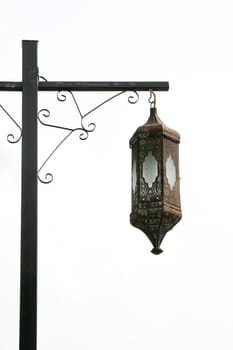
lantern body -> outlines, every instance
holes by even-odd
[[[173,228],[182,216],[181,212],[179,182],[179,147],[180,137],[177,132],[167,127],[158,117],[156,107],[150,109],[150,116],[146,124],[138,128],[130,140],[130,147],[132,150],[132,208],[130,216],[130,221],[132,225],[142,230],[150,240],[153,246],[152,253],[157,254],[162,252],[160,245],[166,233]]]

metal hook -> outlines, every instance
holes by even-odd
[[[154,108],[156,105],[156,96],[153,90],[152,89],[148,90],[150,91],[150,98],[149,96],[148,101],[151,105],[151,108]]]
[[[39,76],[39,81],[40,79],[43,80],[45,82],[47,82],[47,79],[45,77],[41,76]]]

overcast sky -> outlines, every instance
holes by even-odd
[[[231,224],[232,210],[232,188],[230,184],[232,173],[232,103],[233,55],[232,44],[233,22],[233,3],[229,0],[159,0],[131,1],[127,0],[21,1],[14,0],[1,3],[0,24],[0,81],[21,80],[21,40],[39,40],[38,59],[40,74],[48,80],[144,80],[169,80],[171,91],[157,93],[157,108],[162,121],[181,133],[180,158],[181,192],[183,219],[166,237],[162,245],[164,253],[159,256],[151,254],[151,244],[144,234],[129,224],[131,189],[131,157],[128,140],[138,126],[145,123],[149,114],[148,93],[141,93],[138,104],[130,105],[127,101],[129,94],[122,95],[89,116],[87,121],[96,123],[96,129],[86,141],[80,141],[77,133],[72,135],[47,164],[41,175],[52,172],[55,180],[49,185],[39,184],[38,271],[38,350],[91,349],[112,350],[188,350],[232,350],[233,344],[233,279],[232,262],[233,233]],[[5,114],[0,111],[0,221],[1,225],[0,266],[0,350],[18,349],[19,305],[20,213],[20,170],[21,144],[8,144],[6,138],[9,133],[19,134],[17,128]],[[39,108],[50,108],[50,120],[64,126],[77,126],[79,120],[71,98],[63,103],[57,101],[55,93],[39,93]],[[67,133],[39,126],[39,166]],[[0,92],[0,103],[21,124],[21,93]],[[83,114],[110,95],[103,93],[75,93]]]

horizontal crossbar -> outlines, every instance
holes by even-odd
[[[62,81],[50,81],[52,82],[42,81],[44,82],[39,82],[38,87],[38,91],[57,91],[61,90],[84,91],[122,91],[126,90],[147,91],[151,90],[156,91],[169,91],[169,82],[154,82],[150,81],[140,82],[109,82],[111,81],[104,82],[80,81],[82,82]],[[22,82],[0,82],[0,91],[22,91]]]

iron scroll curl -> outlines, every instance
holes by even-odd
[[[9,113],[1,104],[0,107],[4,112],[12,121],[17,127],[20,131],[20,135],[16,138],[14,134],[12,133],[8,134],[7,137],[7,141],[12,144],[17,143],[21,140],[22,136],[22,128],[20,126],[15,120]]]

